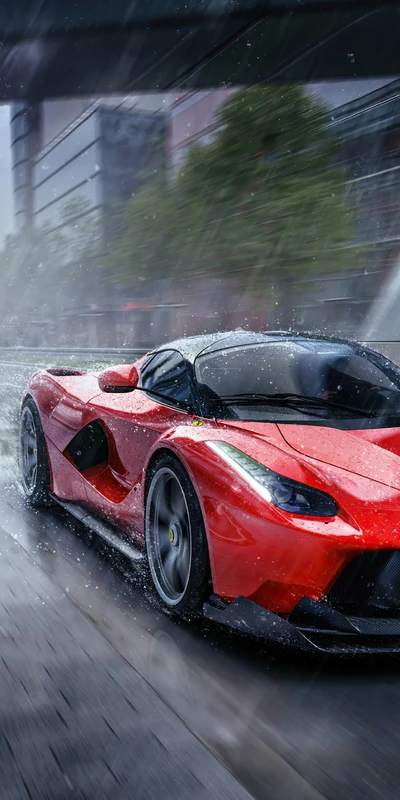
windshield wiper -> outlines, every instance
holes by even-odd
[[[252,393],[242,393],[237,395],[227,396],[223,396],[219,398],[225,402],[244,405],[249,404],[262,405],[267,403],[273,405],[283,405],[295,407],[308,404],[309,405],[323,407],[330,407],[345,410],[352,413],[368,417],[373,416],[373,412],[365,409],[361,409],[321,398],[314,397],[293,393],[276,393],[272,394]]]

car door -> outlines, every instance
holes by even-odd
[[[140,370],[138,388],[128,393],[100,393],[88,402],[88,417],[106,431],[108,442],[108,461],[91,470],[85,470],[87,498],[89,506],[125,528],[141,530],[143,526],[143,499],[141,490],[142,474],[150,449],[160,436],[180,425],[192,424],[193,417],[193,393],[189,374],[184,359],[177,351],[164,350],[147,359]]]
[[[64,452],[78,434],[85,422],[85,411],[88,401],[98,392],[98,385],[96,377],[91,373],[79,375],[62,375],[63,370],[55,368],[45,373],[40,373],[38,389],[38,393],[42,423],[47,439],[47,444],[51,465],[53,480],[53,491],[59,498],[82,503],[86,502],[86,492],[85,483],[82,476],[64,456]]]

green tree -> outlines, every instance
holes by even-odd
[[[98,218],[91,214],[87,202],[83,200],[77,200],[64,207],[61,216],[61,226],[53,230],[49,225],[39,228],[29,227],[7,237],[0,255],[0,267],[2,279],[2,291],[0,299],[0,306],[4,317],[21,316],[25,313],[39,312],[44,315],[80,301],[83,304],[89,302],[88,297],[90,290],[94,294],[99,282],[99,255],[101,247],[101,234]]]
[[[131,283],[140,278],[154,278],[186,271],[223,275],[243,274],[249,291],[282,277],[292,279],[310,273],[337,271],[355,263],[358,254],[350,249],[343,258],[342,246],[351,240],[354,223],[353,211],[345,198],[346,173],[335,166],[336,145],[325,124],[325,111],[298,85],[274,85],[238,90],[219,111],[220,126],[213,142],[206,146],[194,144],[180,173],[173,182],[163,179],[143,189],[130,203],[124,214],[122,232],[117,242],[114,263],[118,280]]]
[[[0,254],[0,267],[2,279],[1,307],[3,315],[21,314],[28,309],[51,307],[54,302],[54,293],[57,289],[59,279],[64,265],[60,257],[63,252],[61,235],[57,232],[52,232],[47,228],[27,228],[20,232],[7,236],[3,248]]]

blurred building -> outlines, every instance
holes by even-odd
[[[18,231],[29,225],[32,219],[33,208],[32,197],[33,180],[32,173],[34,158],[40,150],[41,140],[40,108],[38,104],[29,105],[25,104],[15,104],[11,106],[10,121],[12,176],[15,224]]]
[[[324,329],[329,332],[338,330],[338,319],[343,335],[358,335],[371,306],[400,257],[400,209],[398,200],[400,184],[400,80],[392,81],[329,111],[327,127],[340,144],[337,165],[346,168],[348,197],[356,211],[356,221],[353,238],[343,250],[344,262],[351,248],[367,245],[364,267],[357,272],[345,270],[340,274],[305,280],[295,287],[292,322],[296,327]]]
[[[182,276],[181,280],[163,280],[156,286],[143,284],[133,297],[120,291],[118,320],[108,321],[108,334],[90,334],[90,343],[139,344],[138,338],[159,340],[176,335],[247,324],[253,327],[292,325],[298,328],[337,331],[339,319],[342,335],[355,335],[392,267],[400,258],[398,187],[400,160],[400,81],[395,80],[364,94],[353,86],[352,101],[339,105],[342,95],[338,88],[328,98],[327,126],[339,143],[338,164],[347,168],[347,192],[358,213],[353,238],[343,250],[344,262],[352,247],[367,244],[369,249],[362,268],[357,272],[344,269],[340,274],[300,278],[288,291],[284,316],[271,305],[268,319],[262,306],[245,291],[241,294],[234,282],[201,275]],[[59,226],[64,207],[79,198],[86,202],[88,214],[106,215],[116,206],[125,204],[143,181],[167,164],[172,177],[178,175],[192,143],[210,144],[220,127],[219,109],[235,89],[159,93],[115,99],[46,102],[39,106],[13,106],[11,126],[16,224],[21,228],[27,224]],[[87,309],[81,313],[91,319],[90,330],[95,331],[94,315],[101,319],[100,309]],[[324,102],[326,89],[313,86],[308,90]],[[82,322],[82,342],[89,323]]]
[[[111,100],[107,102],[70,101],[13,107],[11,119],[11,136],[15,216],[18,229],[31,225],[40,227],[45,224],[53,228],[61,226],[64,209],[78,200],[87,207],[85,213],[102,215],[126,203],[129,199],[152,174],[165,168],[166,146],[166,117],[157,110],[137,108],[133,102],[129,105]]]
[[[10,122],[15,221],[17,230],[32,226],[64,231],[67,220],[70,232],[76,218],[82,232],[96,230],[99,236],[107,234],[107,243],[112,235],[108,222],[117,210],[125,205],[142,184],[166,168],[166,116],[163,112],[166,99],[158,94],[121,98],[106,97],[100,101],[89,99],[57,101],[31,105],[13,105]],[[134,344],[139,335],[149,338],[153,313],[147,300],[119,297],[114,284],[110,284],[104,271],[97,270],[97,280],[91,283],[90,292],[83,290],[78,281],[73,282],[74,296],[60,297],[54,319],[42,319],[43,314],[33,312],[31,321],[23,321],[23,337],[35,344],[52,342],[88,345],[93,347],[118,343]]]
[[[327,128],[333,133],[340,143],[340,157],[337,163],[345,165],[349,172],[349,196],[357,209],[358,217],[352,246],[362,243],[368,244],[374,248],[374,259],[376,264],[388,264],[399,251],[400,235],[400,218],[398,201],[400,182],[400,80],[396,80],[384,87],[333,111]]]
[[[28,225],[40,225],[47,221],[57,226],[60,210],[64,204],[78,197],[87,201],[95,209],[102,209],[115,200],[126,201],[137,188],[139,175],[159,168],[166,156],[174,175],[185,159],[189,146],[196,141],[209,144],[219,127],[218,110],[234,89],[157,94],[153,93],[129,96],[124,98],[102,98],[100,102],[90,98],[45,102],[40,104],[12,106],[10,122],[15,222],[18,230]],[[163,152],[156,146],[155,137],[163,141]]]

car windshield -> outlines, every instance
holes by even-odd
[[[298,341],[270,341],[249,345],[238,346],[199,356],[196,361],[196,377],[201,391],[212,403],[224,408],[223,416],[235,415],[242,419],[270,419],[276,417],[326,417],[331,419],[356,416],[376,418],[391,417],[400,411],[400,372],[382,357],[347,345],[305,339]]]

